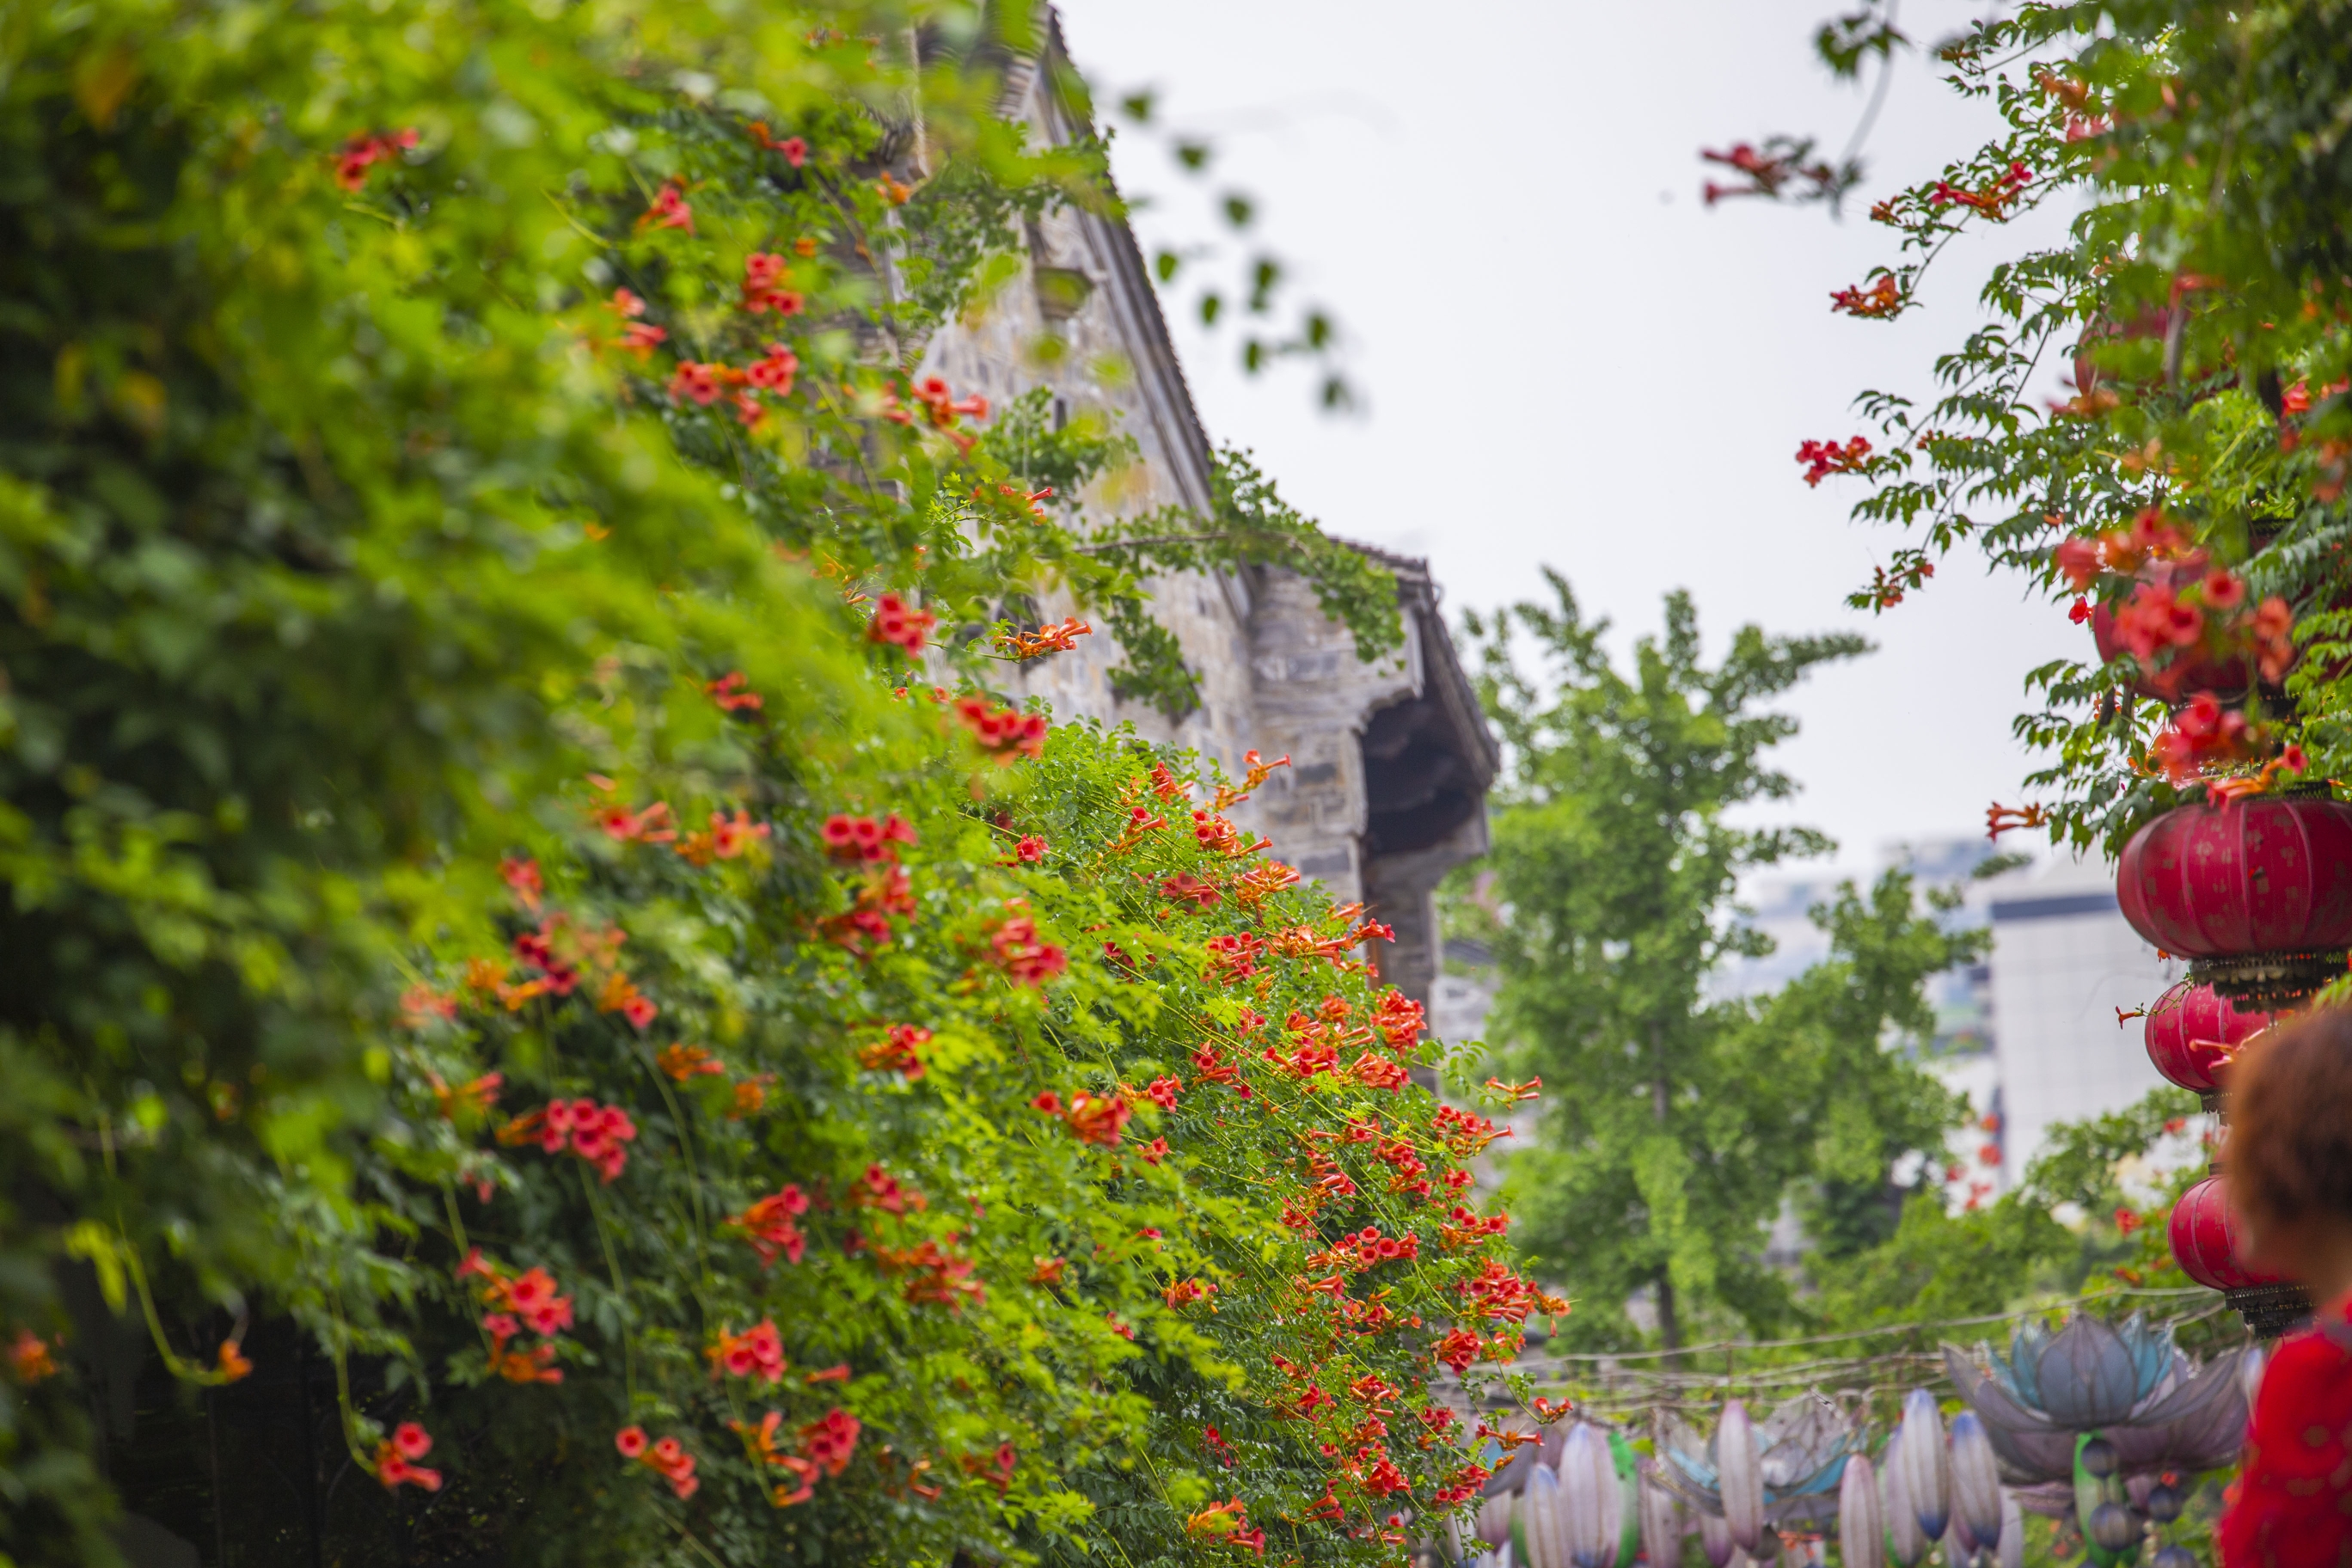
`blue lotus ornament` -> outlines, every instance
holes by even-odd
[[[1806,1394],[1781,1403],[1754,1430],[1759,1455],[1763,1516],[1776,1525],[1832,1517],[1836,1512],[1839,1486],[1848,1458],[1864,1448],[1864,1434],[1843,1412],[1821,1394]],[[1722,1483],[1711,1441],[1678,1417],[1662,1417],[1655,1431],[1659,1484],[1705,1514],[1721,1519],[1725,1511]]]
[[[2003,1480],[2017,1487],[2073,1487],[2078,1435],[2098,1433],[2115,1447],[2122,1474],[2132,1477],[2167,1469],[2192,1472],[2228,1466],[2238,1455],[2248,1416],[2242,1373],[2245,1351],[2228,1352],[2200,1365],[2174,1346],[2171,1324],[2151,1324],[2138,1312],[2116,1324],[2078,1312],[2054,1333],[2033,1322],[2015,1330],[2006,1356],[1980,1343],[1972,1356],[1949,1344],[1944,1347],[1947,1367],[1956,1386],[1981,1420]]]

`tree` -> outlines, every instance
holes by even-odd
[[[1790,1311],[1790,1283],[1761,1260],[1765,1229],[1794,1198],[1824,1215],[1842,1192],[1884,1188],[1892,1160],[1908,1149],[1936,1147],[1955,1112],[1948,1094],[1886,1043],[1890,1033],[1927,1027],[1921,980],[1974,951],[1974,938],[1945,932],[1899,871],[1815,913],[1832,939],[1832,956],[1774,995],[1758,1002],[1709,997],[1709,984],[1724,960],[1769,952],[1768,940],[1739,923],[1735,898],[1741,874],[1830,846],[1810,828],[1742,828],[1726,819],[1735,806],[1790,796],[1796,785],[1767,760],[1795,722],[1761,706],[1822,664],[1865,651],[1853,636],[1777,637],[1743,626],[1719,665],[1704,664],[1695,611],[1685,595],[1667,598],[1664,636],[1636,644],[1632,675],[1617,671],[1601,645],[1607,623],[1585,621],[1567,584],[1552,574],[1553,605],[1521,605],[1470,627],[1484,647],[1483,690],[1507,750],[1486,924],[1505,976],[1493,1024],[1515,1071],[1541,1074],[1550,1093],[1538,1148],[1509,1162],[1509,1182],[1523,1197],[1525,1244],[1579,1299],[1566,1331],[1583,1342],[1624,1344],[1634,1338],[1622,1303],[1649,1291],[1665,1347],[1682,1345],[1694,1321],[1737,1320],[1767,1332]],[[1552,670],[1549,689],[1520,671],[1512,656],[1515,635],[1530,638]]]
[[[2094,1310],[2130,1310],[2137,1304],[2129,1292],[2181,1288],[2189,1283],[2170,1255],[2166,1223],[2170,1204],[2208,1172],[2189,1130],[2199,1104],[2188,1091],[2163,1086],[2121,1110],[2053,1126],[2018,1185],[1990,1204],[1951,1212],[1939,1193],[1916,1194],[1902,1204],[1899,1226],[1880,1244],[1841,1256],[1817,1252],[1805,1265],[1816,1292],[1804,1303],[1807,1333],[1818,1335],[2012,1311],[2036,1300],[2091,1297]],[[2181,1343],[2191,1349],[2243,1342],[2242,1325],[2227,1315],[2183,1326]],[[1874,1334],[1869,1346],[1931,1351],[1940,1335],[1929,1328],[1902,1339]],[[1814,1342],[1790,1356],[1830,1353]]]

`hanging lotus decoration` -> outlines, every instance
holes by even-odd
[[[1518,1535],[1524,1542],[1531,1568],[1567,1568],[1559,1552],[1559,1487],[1557,1473],[1549,1467],[1537,1466],[1530,1474],[1517,1507]]]
[[[1997,1458],[1980,1417],[1972,1410],[1963,1410],[1952,1419],[1947,1442],[1949,1516],[1944,1542],[1948,1563],[1983,1568],[2022,1563],[2022,1537],[2019,1506],[2014,1496],[2000,1485]]]
[[[1945,1542],[1948,1560],[1956,1565],[1968,1564],[1971,1568],[2021,1568],[2023,1558],[2023,1534],[2021,1511],[2013,1493],[1996,1487],[2000,1501],[1996,1515],[1999,1534],[1998,1543],[1978,1536],[1965,1514],[1955,1512]]]
[[[1580,1422],[1569,1434],[1559,1460],[1557,1497],[1557,1543],[1568,1561],[1553,1568],[1613,1568],[1621,1552],[1624,1523],[1617,1469],[1608,1437],[1595,1426]]]
[[[1885,1522],[1888,1556],[1900,1568],[1914,1568],[1925,1557],[1932,1543],[1920,1530],[1901,1458],[1903,1434],[1900,1429],[1881,1457],[1879,1478],[1882,1513]]]
[[[1854,1568],[1883,1568],[1887,1562],[1907,1568],[1924,1562],[1940,1542],[1953,1568],[2015,1568],[2021,1563],[2023,1536],[2017,1498],[1999,1482],[1995,1460],[1981,1423],[1971,1410],[1958,1414],[1947,1436],[1932,1394],[1916,1390],[1906,1397],[1904,1418],[1878,1460],[1874,1488],[1872,1461],[1859,1454],[1849,1461],[1841,1490],[1840,1538],[1843,1562]]]
[[[1502,1552],[1512,1542],[1515,1522],[1524,1522],[1524,1496],[1540,1459],[1557,1457],[1561,1436],[1555,1431],[1546,1431],[1524,1443],[1508,1447],[1493,1460],[1491,1475],[1482,1486],[1479,1507],[1468,1528],[1477,1542],[1494,1553]]]
[[[1761,1479],[1760,1445],[1751,1426],[1742,1401],[1728,1401],[1719,1421],[1711,1456],[1715,1462],[1719,1500],[1736,1545],[1752,1555],[1759,1551],[1762,1538],[1764,1490]]]
[[[1906,1398],[1898,1440],[1897,1458],[1890,1460],[1889,1468],[1899,1470],[1906,1496],[1923,1538],[1931,1542],[1942,1540],[1949,1521],[1950,1467],[1947,1438],[1935,1396],[1924,1389],[1913,1390]]]
[[[1720,1516],[1701,1511],[1697,1516],[1702,1549],[1712,1568],[1724,1568],[1740,1550],[1733,1541],[1730,1523]]]
[[[2167,1471],[2193,1472],[2224,1467],[2237,1458],[2247,1420],[2246,1352],[2226,1352],[2200,1366],[2173,1346],[2170,1325],[2150,1325],[2137,1312],[2118,1325],[2076,1313],[2055,1334],[2031,1321],[2014,1331],[2007,1356],[1979,1344],[1974,1358],[1946,1345],[1947,1371],[1979,1420],[2001,1479],[2019,1489],[2023,1505],[2054,1516],[2074,1511],[2100,1568],[2113,1568],[2137,1549],[2104,1547],[2102,1539],[2141,1528],[2126,1500],[2126,1482]]]
[[[1764,1533],[1765,1489],[1761,1477],[1761,1447],[1741,1400],[1727,1403],[1712,1439],[1705,1439],[1679,1418],[1663,1418],[1657,1437],[1660,1483],[1696,1507],[1702,1515],[1702,1535],[1711,1563],[1720,1568],[1718,1539],[1751,1555],[1760,1550]],[[1707,1517],[1723,1521],[1721,1532],[1707,1529]]]
[[[1580,1422],[1567,1428],[1545,1430],[1539,1440],[1517,1447],[1498,1462],[1485,1485],[1472,1533],[1483,1545],[1498,1552],[1516,1540],[1529,1568],[1630,1568],[1643,1544],[1644,1521],[1637,1456],[1619,1433],[1594,1424]]]
[[[1861,1450],[1861,1437],[1849,1419],[1820,1396],[1807,1394],[1782,1403],[1759,1426],[1751,1425],[1741,1401],[1727,1402],[1712,1439],[1706,1439],[1679,1419],[1662,1419],[1657,1431],[1658,1482],[1696,1510],[1703,1541],[1708,1540],[1710,1520],[1723,1521],[1727,1544],[1721,1559],[1710,1544],[1709,1561],[1720,1567],[1732,1545],[1755,1556],[1762,1553],[1773,1525],[1826,1520],[1836,1510],[1839,1484],[1849,1456]]]
[[[1517,1494],[1507,1490],[1487,1492],[1482,1499],[1470,1531],[1482,1544],[1498,1551],[1510,1542],[1510,1525]]]
[[[1952,1421],[1948,1453],[1954,1522],[1966,1537],[1969,1550],[1998,1549],[2003,1544],[2005,1495],[2000,1488],[1996,1458],[1980,1417],[1971,1409],[1959,1413]]]
[[[1639,1470],[1638,1499],[1640,1541],[1649,1563],[1655,1565],[1679,1564],[1682,1558],[1682,1542],[1687,1532],[1684,1505],[1673,1493],[1657,1484],[1655,1461],[1645,1461]]]
[[[1843,1468],[1839,1494],[1839,1530],[1842,1562],[1846,1568],[1884,1568],[1885,1547],[1885,1512],[1873,1464],[1865,1454],[1854,1454]]]

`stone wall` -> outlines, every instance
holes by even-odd
[[[1087,717],[1202,752],[1238,776],[1246,750],[1292,760],[1233,815],[1239,825],[1271,838],[1275,853],[1343,901],[1364,900],[1397,931],[1398,942],[1378,952],[1385,974],[1427,1005],[1439,951],[1430,892],[1446,869],[1486,850],[1484,796],[1497,758],[1437,608],[1439,596],[1424,563],[1368,552],[1397,576],[1406,638],[1400,653],[1369,663],[1357,658],[1350,632],[1321,613],[1309,584],[1286,571],[1171,575],[1150,584],[1153,605],[1201,680],[1202,706],[1180,721],[1114,697],[1108,679],[1121,653],[1106,631],[1007,675],[1009,690],[1045,700],[1060,718]],[[1138,443],[1139,462],[1097,479],[1076,501],[1091,515],[1125,516],[1172,505],[1208,514],[1213,461],[1132,233],[1097,215],[1062,207],[1030,226],[1024,274],[934,337],[923,370],[1000,405],[1045,386],[1059,418],[1099,413]],[[1066,143],[1080,130],[1073,110],[1033,60],[1006,71],[1007,106],[1043,142]],[[1046,603],[1042,618],[1057,621],[1072,605]]]

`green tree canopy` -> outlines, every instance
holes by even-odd
[[[1768,1333],[1788,1316],[1791,1288],[1762,1258],[1766,1230],[1792,1198],[1827,1216],[1826,1194],[1884,1190],[1891,1163],[1906,1150],[1937,1147],[1955,1113],[1951,1096],[1887,1041],[1928,1028],[1922,981],[1975,951],[1975,937],[1947,932],[1900,871],[1815,911],[1832,953],[1774,995],[1755,1001],[1710,994],[1723,963],[1769,952],[1769,940],[1741,923],[1735,896],[1741,873],[1830,847],[1811,829],[1736,826],[1733,807],[1790,796],[1796,786],[1768,757],[1795,721],[1763,707],[1820,665],[1866,650],[1853,636],[1777,637],[1743,626],[1718,664],[1705,662],[1695,610],[1685,595],[1668,597],[1664,636],[1637,642],[1629,675],[1602,648],[1607,622],[1586,620],[1566,582],[1552,574],[1553,605],[1519,605],[1470,629],[1484,643],[1486,698],[1508,750],[1486,923],[1505,975],[1494,1027],[1516,1069],[1543,1076],[1548,1089],[1539,1147],[1512,1159],[1509,1178],[1522,1196],[1526,1243],[1579,1300],[1565,1331],[1580,1342],[1624,1343],[1635,1337],[1622,1306],[1637,1290],[1651,1290],[1666,1346],[1682,1342],[1695,1318],[1737,1321]],[[1539,650],[1553,682],[1545,686],[1514,662],[1517,635]]]

